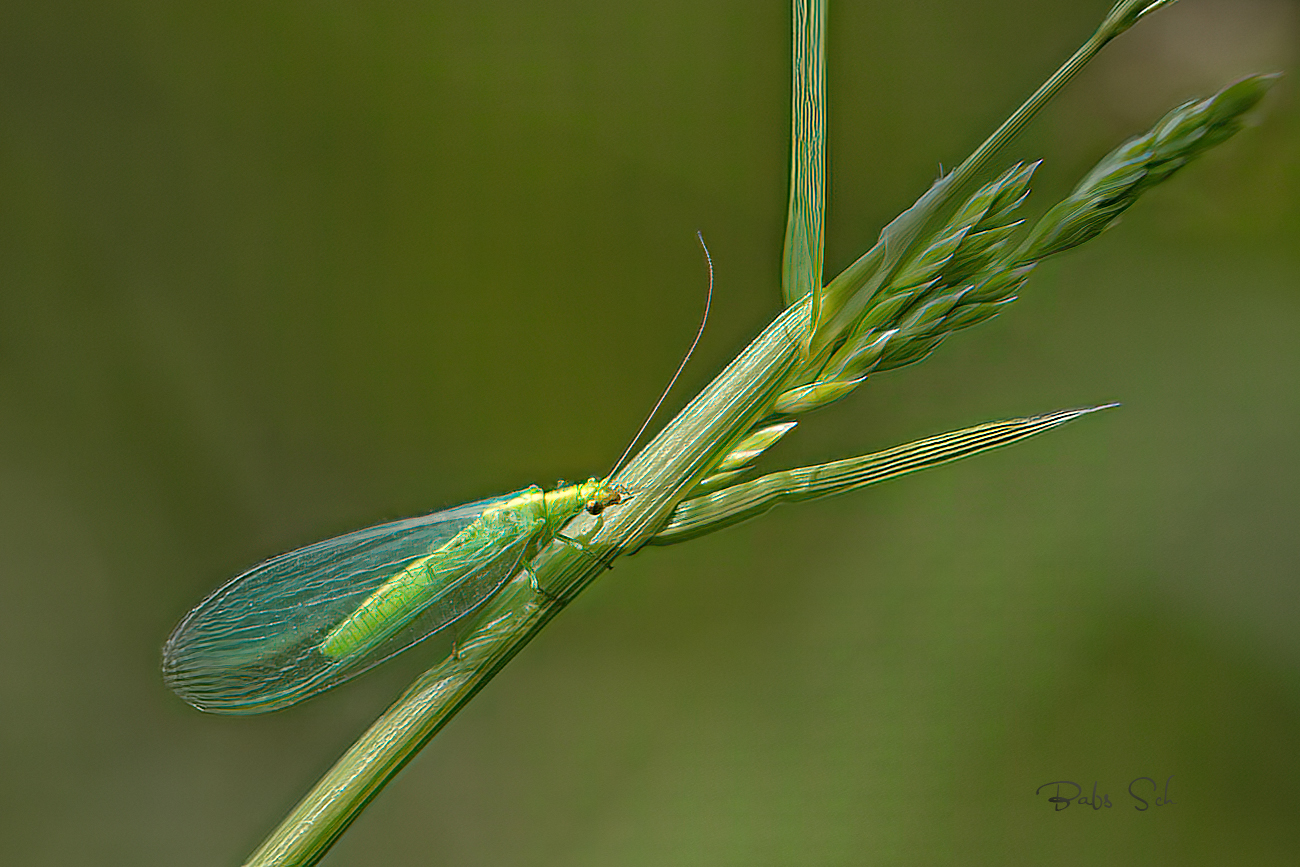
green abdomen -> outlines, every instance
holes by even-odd
[[[335,661],[370,651],[421,615],[448,623],[465,614],[487,598],[516,568],[538,521],[521,510],[502,509],[484,514],[438,550],[405,565],[329,632],[317,647],[324,656]]]

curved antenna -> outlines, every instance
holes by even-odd
[[[712,259],[701,232],[697,229],[697,238],[705,255],[708,271],[708,287],[702,320],[692,343],[669,382],[635,436],[609,473],[607,478],[612,478],[618,471],[629,456],[651,423],[664,401],[679,378],[698,345],[708,320],[713,292],[714,272]]]

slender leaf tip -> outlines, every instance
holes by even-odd
[[[1120,0],[1112,9],[1098,29],[1098,35],[1108,41],[1133,26],[1140,19],[1167,6],[1173,5],[1178,0],[1128,0]]]

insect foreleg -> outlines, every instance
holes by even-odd
[[[557,601],[560,597],[550,592],[542,587],[530,565],[525,565],[524,570],[529,579],[531,589],[537,594],[552,602]]]

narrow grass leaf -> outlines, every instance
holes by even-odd
[[[650,540],[650,544],[665,545],[684,541],[728,527],[757,516],[782,503],[803,501],[841,494],[1017,442],[1116,404],[1064,410],[1037,416],[992,422],[932,437],[872,454],[809,467],[780,471],[680,503],[667,525]]]

